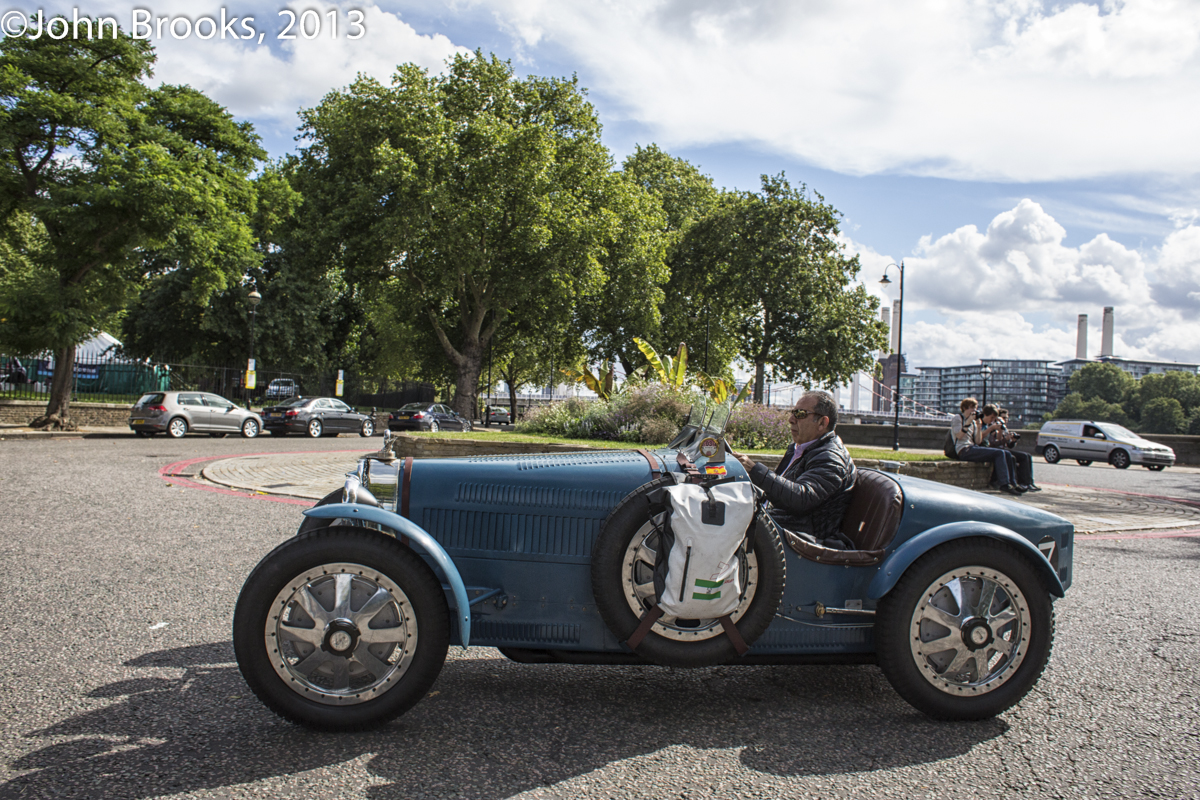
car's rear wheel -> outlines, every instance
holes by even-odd
[[[258,423],[255,419],[246,419],[241,426],[241,434],[243,438],[256,438],[260,432],[260,427]]]
[[[461,423],[461,428],[463,432],[471,432],[472,428],[471,421],[463,419]]]
[[[1093,462],[1093,460],[1087,459],[1077,459],[1077,463],[1082,466],[1090,466]]]
[[[294,537],[276,548],[257,565],[245,583],[235,609],[233,645],[240,670],[256,696],[281,717],[318,729],[346,731],[363,730],[384,724],[410,708],[426,694],[442,668],[449,644],[450,621],[446,600],[437,577],[417,555],[389,536],[360,528],[336,527]]]
[[[308,423],[307,430],[307,434],[312,438],[320,438],[323,434],[323,429],[322,422],[318,419],[313,419]]]
[[[653,575],[656,560],[662,512],[655,513],[646,495],[676,482],[673,477],[664,477],[640,487],[621,501],[606,519],[592,551],[592,588],[598,610],[611,632],[621,641],[627,641],[638,627],[643,614],[657,603]],[[739,551],[742,593],[739,605],[730,615],[745,643],[752,644],[769,626],[782,598],[785,579],[785,559],[781,537],[771,528],[754,522],[749,547]],[[658,664],[680,667],[703,667],[733,661],[739,656],[718,619],[677,619],[661,617],[635,650],[638,654]]]
[[[440,429],[438,422],[434,420],[430,422],[429,432],[434,433],[438,432]]]
[[[360,430],[360,437],[371,437],[374,433],[374,422],[369,419],[363,421]]]
[[[875,630],[879,663],[895,690],[913,706],[934,719],[973,720],[995,716],[1020,701],[1038,680],[1048,662],[1054,634],[1053,608],[1049,591],[1031,563],[1010,545],[986,537],[951,541],[920,557],[879,604]]]
[[[1043,454],[1044,460],[1050,464],[1056,464],[1060,459],[1060,453],[1057,447],[1053,445],[1047,445],[1044,449]]]
[[[1109,456],[1109,463],[1117,469],[1126,469],[1130,466],[1131,460],[1128,452],[1122,449],[1114,449]]]
[[[174,417],[169,422],[167,426],[167,433],[172,438],[181,438],[187,434],[189,427],[187,421],[181,417]]]

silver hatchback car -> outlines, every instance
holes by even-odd
[[[262,429],[262,420],[258,414],[238,406],[219,395],[196,391],[149,392],[140,398],[131,410],[129,426],[138,436],[151,436],[162,431],[172,438],[181,438],[190,431],[208,433],[212,436],[223,436],[230,433],[239,433],[246,438],[257,437]]]

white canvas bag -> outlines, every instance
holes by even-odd
[[[666,488],[671,507],[670,526],[675,540],[668,556],[665,584],[658,603],[665,615],[688,619],[707,619],[718,618],[730,613],[737,607],[742,590],[739,578],[739,560],[736,554],[754,517],[755,507],[753,488],[749,482],[742,481],[717,485],[706,491],[702,486],[685,483]],[[715,524],[708,492],[716,503],[724,505],[715,516],[721,523]],[[705,506],[709,506],[709,515],[705,515]]]

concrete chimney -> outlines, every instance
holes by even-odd
[[[1076,359],[1087,359],[1087,332],[1088,316],[1085,314],[1079,314],[1078,319],[1077,348]]]
[[[893,322],[891,334],[891,353],[899,353],[900,325],[902,321],[902,311],[900,301],[896,300],[893,305],[892,318]]]
[[[891,310],[885,306],[880,309],[880,318],[884,325],[887,326],[890,332],[891,326]],[[889,354],[885,351],[880,351],[880,357],[883,358]]]
[[[1103,314],[1101,356],[1113,356],[1114,320],[1114,307],[1104,307]]]

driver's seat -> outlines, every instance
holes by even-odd
[[[869,566],[879,563],[898,529],[903,509],[903,494],[898,483],[885,473],[871,469],[858,469],[849,505],[840,530],[855,545],[855,549],[839,550],[825,547],[785,531],[788,544],[802,557],[821,563],[855,566]]]

